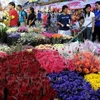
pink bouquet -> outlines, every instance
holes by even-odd
[[[28,32],[28,28],[24,26],[20,26],[17,31],[20,32]]]
[[[42,68],[46,70],[47,73],[55,72],[59,72],[68,67],[66,66],[65,62],[66,62],[64,58],[60,55],[59,54],[57,51],[47,50],[39,50],[37,51],[36,51],[35,55],[37,59],[41,65]]]

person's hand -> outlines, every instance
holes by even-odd
[[[61,27],[64,27],[63,23],[62,25],[61,23]]]
[[[68,24],[65,26],[70,27],[70,25]]]

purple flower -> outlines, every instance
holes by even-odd
[[[95,50],[96,55],[97,54],[100,54],[100,48],[99,48]]]
[[[15,38],[18,39],[20,36],[20,34],[14,33],[15,34],[11,34],[7,37]]]
[[[85,81],[83,76],[81,76],[81,74],[77,72],[71,71],[63,71],[59,73],[52,73],[48,75],[49,80],[50,78],[52,88],[56,90],[58,95],[58,99],[59,98],[62,100],[91,100],[92,97],[92,100],[93,100],[94,97],[95,100],[99,100],[100,96],[100,90],[94,91],[91,86],[90,83],[89,83]]]

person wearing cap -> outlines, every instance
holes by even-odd
[[[9,10],[10,8],[9,15],[9,25],[10,27],[14,27],[18,26],[18,14],[16,10],[15,9],[15,3],[14,2],[10,2],[9,5]]]
[[[64,35],[71,35],[70,27],[71,23],[71,16],[72,15],[68,14],[68,6],[64,5],[62,8],[62,13],[63,14],[59,15],[57,23],[59,26],[59,28],[58,33]]]

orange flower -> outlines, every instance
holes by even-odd
[[[63,36],[60,34],[53,34],[52,37],[55,38],[61,38]]]
[[[75,54],[73,59],[77,68],[76,70],[79,71],[81,71],[82,68],[83,73],[87,73],[85,74],[89,73],[93,73],[98,72],[100,71],[100,58],[99,60],[98,56],[94,56],[92,52],[80,52],[76,54]],[[80,67],[80,68],[79,69],[79,67]]]
[[[98,71],[96,68],[93,68],[91,71],[91,73],[94,73]]]
[[[78,67],[80,65],[80,61],[77,61],[76,64]]]
[[[87,74],[91,72],[86,68],[85,69],[84,67],[83,72]]]
[[[81,67],[77,67],[76,69],[77,71],[82,72],[82,68]]]

